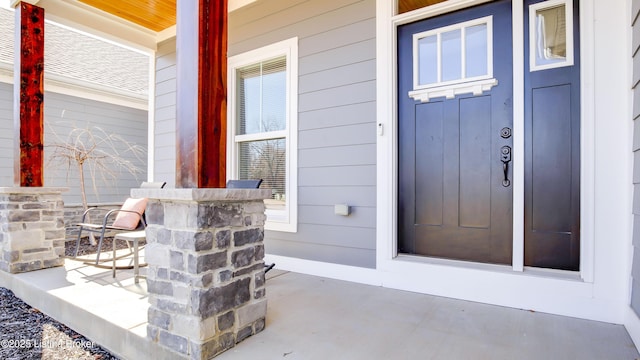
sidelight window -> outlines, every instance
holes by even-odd
[[[573,65],[573,12],[572,5],[566,0],[552,0],[530,5],[529,10],[530,70],[535,71],[553,68]]]

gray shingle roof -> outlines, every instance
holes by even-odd
[[[53,74],[78,81],[112,89],[114,93],[128,92],[141,96],[148,96],[149,68],[149,55],[144,54],[70,29],[46,20],[45,27],[45,80],[48,74]],[[14,59],[14,38],[15,16],[13,10],[0,8],[0,62],[12,66]]]

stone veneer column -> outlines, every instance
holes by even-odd
[[[264,328],[267,305],[265,294],[263,228],[265,219],[263,199],[270,197],[270,190],[240,189],[133,189],[132,196],[149,198],[146,214],[148,224],[147,231],[146,260],[148,264],[147,281],[150,305],[148,316],[147,336],[151,341],[175,352],[177,357],[188,359],[210,359]]]
[[[0,270],[11,273],[19,273],[64,265],[65,243],[64,204],[62,198],[62,192],[67,190],[62,188],[20,187],[0,187]]]

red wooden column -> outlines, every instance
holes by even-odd
[[[16,48],[14,71],[14,131],[16,142],[14,153],[14,183],[22,187],[43,187],[43,108],[44,90],[43,85],[44,63],[44,9],[21,1],[17,6],[15,13],[16,30],[15,34]]]
[[[227,0],[177,0],[177,7],[177,157],[176,186],[184,188],[224,188],[226,179],[226,98],[227,54]]]

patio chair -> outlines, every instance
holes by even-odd
[[[236,188],[255,189],[259,188],[262,182],[262,179],[255,180],[251,179],[247,180],[228,180],[226,186],[226,188]]]
[[[262,179],[256,179],[258,180],[250,179],[246,180],[228,180],[225,188],[234,188],[238,189],[242,188],[249,189],[258,189],[262,182]],[[275,267],[275,263],[271,264],[265,264],[265,274],[270,270]]]
[[[80,245],[80,241],[84,232],[88,233],[99,234],[99,239],[97,247],[96,257],[94,265],[99,267],[100,263],[100,256],[102,244],[106,233],[116,232],[117,234],[143,230],[147,227],[144,215],[147,202],[147,198],[127,198],[121,208],[108,211],[102,218],[101,223],[94,223],[88,222],[90,218],[91,212],[100,210],[97,208],[89,208],[83,213],[81,222],[75,225],[79,228],[74,257],[77,258]],[[143,182],[140,188],[156,188],[160,189],[164,187],[167,182]]]

